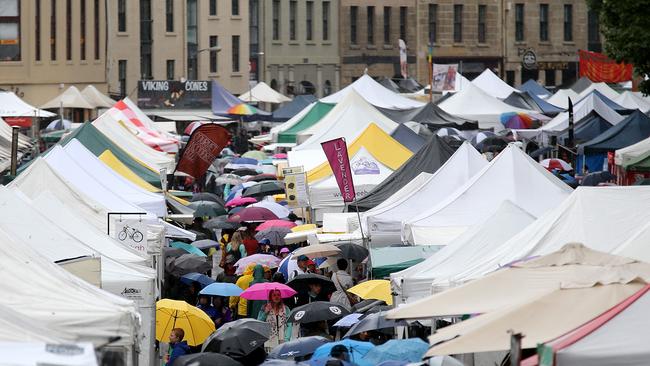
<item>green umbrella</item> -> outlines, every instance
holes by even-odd
[[[204,252],[190,244],[182,242],[176,241],[177,242],[173,242],[169,245],[173,248],[182,249],[188,252],[188,253],[203,257],[207,257],[207,256]]]
[[[256,150],[252,150],[243,154],[242,157],[247,158],[251,158],[260,161],[269,158],[263,151]]]

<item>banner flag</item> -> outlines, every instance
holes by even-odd
[[[589,51],[579,50],[579,71],[580,77],[586,76],[588,78],[593,82],[617,83],[632,80],[633,65],[621,63],[617,63],[603,54]]]
[[[407,47],[405,41],[401,39],[399,39],[398,44],[400,59],[400,70],[401,74],[404,79],[408,78],[408,72],[407,51]]]
[[[344,201],[345,202],[353,202],[355,198],[355,192],[346,142],[343,138],[339,138],[321,143],[323,149],[335,177]]]
[[[212,163],[219,155],[230,139],[230,133],[223,127],[213,124],[204,124],[193,131],[187,144],[181,154],[175,170],[186,173],[196,179],[200,177],[205,173]]]
[[[456,75],[458,68],[458,64],[433,64],[432,90],[440,92],[445,91],[454,91],[456,88]]]

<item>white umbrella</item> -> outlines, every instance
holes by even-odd
[[[338,247],[328,244],[317,244],[304,247],[297,250],[293,253],[295,257],[299,256],[304,255],[310,258],[318,258],[332,256],[340,255],[341,251]]]

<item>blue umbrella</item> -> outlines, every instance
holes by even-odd
[[[311,354],[319,347],[331,341],[321,336],[309,336],[307,337],[302,337],[276,346],[269,355],[269,358],[282,359],[293,359],[296,357],[303,357]]]
[[[379,364],[385,361],[405,361],[412,362],[421,361],[423,356],[429,348],[429,344],[418,338],[408,338],[410,339],[394,340],[390,340],[384,344],[376,347],[367,352],[363,358],[364,362],[375,365]]]
[[[188,273],[182,276],[181,279],[182,282],[189,285],[193,282],[198,282],[203,286],[201,287],[205,287],[215,282],[213,279],[203,274],[202,274],[195,272],[191,272],[193,273]]]
[[[328,343],[321,346],[317,349],[312,356],[313,364],[310,360],[310,365],[322,365],[318,362],[323,359],[327,360],[333,347],[337,345],[343,345],[348,349],[349,355],[349,361],[360,366],[374,365],[363,360],[362,359],[369,351],[375,347],[371,342],[363,342],[346,339],[338,342]]]
[[[336,327],[350,327],[359,322],[359,318],[365,314],[357,313],[352,313],[342,318],[333,325]]]
[[[231,164],[245,164],[256,165],[258,164],[258,160],[250,158],[246,158],[240,157],[241,158],[236,158],[230,161]]]
[[[199,292],[201,295],[216,296],[239,296],[243,291],[241,288],[234,284],[230,283],[216,283],[216,282],[208,285]]]
[[[59,130],[70,129],[72,126],[72,122],[69,120],[65,119],[61,120],[60,118],[49,123],[47,127],[46,126],[46,130],[50,131],[55,130]]]
[[[169,245],[173,248],[177,248],[182,249],[188,252],[188,253],[196,255],[200,257],[207,257],[207,255],[197,248],[188,243],[180,242],[176,241],[178,242],[173,242]]]

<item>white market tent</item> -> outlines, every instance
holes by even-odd
[[[123,101],[119,101],[106,112],[112,115],[125,128],[145,144],[151,148],[160,152],[173,153],[177,153],[179,148],[179,140],[175,137],[170,136],[152,128],[140,119],[138,114]]]
[[[4,146],[8,146],[4,144],[7,144],[10,146],[12,138],[12,127],[8,125],[5,121],[0,118],[0,138],[2,141]],[[29,137],[19,132],[18,139],[18,146],[19,150],[29,149],[33,146]]]
[[[584,90],[579,93],[579,98],[583,98],[595,90],[599,91],[603,95],[611,100],[617,99],[621,95],[613,89],[603,82],[598,83],[593,83]]]
[[[83,96],[94,105],[99,108],[108,108],[112,107],[115,103],[115,101],[109,97],[102,93],[96,88],[92,85],[87,85],[81,92],[82,96]]]
[[[47,342],[51,344],[67,343],[77,341],[77,336],[71,333],[57,329],[42,323],[37,322],[24,316],[5,305],[0,305],[0,311],[4,314],[0,318],[0,342]]]
[[[581,99],[580,95],[571,89],[560,89],[554,94],[545,101],[549,102],[549,103],[563,109],[568,109],[568,98],[572,98],[571,99],[573,103]]]
[[[412,109],[412,108],[421,107],[424,103],[412,100],[390,91],[366,74],[365,74],[348,86],[341,90],[320,100],[322,103],[339,103],[344,100],[350,91],[354,90],[360,95],[369,103],[376,107],[395,110]]]
[[[0,117],[39,117],[44,118],[57,116],[56,114],[34,107],[25,102],[12,92],[4,91],[0,91]]]
[[[313,107],[318,103],[314,102],[304,108],[294,116],[285,122],[277,126],[272,127],[268,135],[268,141],[278,141],[278,135],[292,127],[302,120],[305,115],[310,112]]]
[[[71,108],[91,109],[95,109],[97,106],[93,103],[84,97],[78,89],[74,86],[70,86],[69,88],[54,98],[47,102],[42,105],[41,108],[46,109]]]
[[[615,150],[615,164],[621,166],[626,166],[644,159],[649,155],[650,151],[650,138],[646,138],[634,144],[621,149]]]
[[[239,96],[238,98],[243,101],[249,103],[261,102],[278,104],[291,101],[291,99],[284,95],[271,88],[269,85],[264,82],[259,82],[252,88]]]
[[[150,119],[136,104],[127,97],[121,100],[135,115],[137,119],[151,130],[156,131],[165,137],[174,139],[178,139],[177,135],[169,132],[168,129],[169,122],[155,122]],[[171,124],[174,125],[173,121]],[[175,132],[175,126],[174,129]]]
[[[402,222],[408,220],[417,215],[427,208],[445,200],[450,195],[488,165],[487,161],[472,146],[469,142],[464,142],[450,158],[429,178],[418,188],[411,191],[401,199],[389,204],[377,206],[363,214],[362,220],[367,226],[365,231],[373,238],[380,237],[397,242],[401,241]]]
[[[509,105],[492,96],[470,82],[465,88],[440,103],[438,106],[448,113],[472,120],[478,120],[480,129],[493,129],[497,131],[505,129],[500,121],[500,116],[504,113],[514,112],[519,113],[538,115],[538,112],[519,108]]]
[[[510,144],[485,168],[443,201],[427,209],[423,209],[420,214],[405,222],[402,233],[403,239],[410,243],[421,245],[445,245],[474,225],[485,220],[495,212],[504,200],[508,200],[537,218],[567,198],[572,189],[527,155],[514,144]]]
[[[380,112],[363,98],[355,89],[351,89],[330,112],[314,125],[298,134],[298,140],[304,141],[292,149],[298,151],[314,149],[322,150],[320,143],[343,136],[347,141],[352,141],[358,136],[372,123],[373,123],[390,135],[398,127],[397,123],[391,120]],[[306,135],[310,137],[305,140]]]
[[[488,94],[496,98],[504,99],[514,92],[520,92],[508,84],[491,71],[488,67],[477,77],[470,83],[480,88]]]
[[[456,273],[463,268],[465,263],[482,257],[489,253],[493,247],[509,239],[534,221],[535,217],[526,212],[507,199],[501,205],[497,211],[483,222],[474,226],[424,261],[402,271],[391,274],[391,281],[394,289],[398,290],[403,302],[410,302],[414,299],[421,298],[432,294],[432,283],[434,279],[445,278]]]
[[[0,342],[0,351],[3,355],[3,361],[6,365],[19,366],[50,365],[83,366],[97,366],[97,358],[93,345],[89,343],[74,343],[68,342],[59,346],[54,345],[46,341],[17,342],[8,340],[4,342]]]
[[[634,93],[629,91],[625,91],[618,96],[612,100],[619,105],[625,108],[633,110],[638,109],[645,113],[650,112],[650,101]]]

